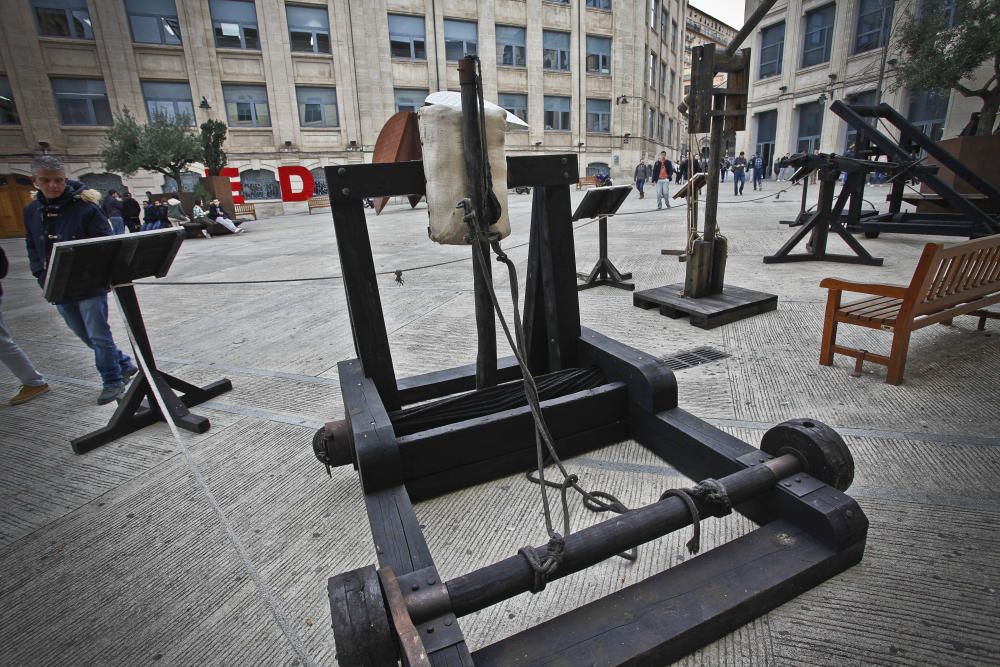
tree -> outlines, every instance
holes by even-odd
[[[182,114],[171,118],[163,114],[157,113],[148,125],[141,125],[126,107],[116,113],[113,125],[106,138],[101,154],[102,161],[106,170],[132,175],[141,169],[156,172],[173,178],[179,191],[183,191],[182,174],[191,163],[201,162],[203,154],[202,147],[191,127],[189,116]]]
[[[227,131],[227,125],[222,121],[211,119],[200,125],[201,135],[200,139],[203,152],[203,159],[209,176],[218,176],[227,163],[227,156],[222,147],[226,139]]]
[[[897,70],[896,87],[906,87],[912,90],[954,89],[967,97],[978,97],[982,99],[982,107],[977,132],[980,136],[992,134],[1000,106],[1000,0],[923,0],[913,4],[917,8],[909,10],[901,23],[899,42],[903,56]],[[972,78],[984,62],[992,62],[992,75],[981,88],[970,88]]]

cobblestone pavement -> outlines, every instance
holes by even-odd
[[[54,391],[25,405],[0,409],[0,665],[279,665],[336,663],[326,595],[328,576],[376,561],[357,480],[349,466],[327,477],[311,453],[310,436],[323,421],[343,416],[335,363],[354,355],[329,212],[248,222],[248,234],[185,242],[168,279],[136,287],[161,368],[194,383],[230,377],[235,389],[196,410],[213,422],[205,435],[183,434],[183,450],[161,423],[82,456],[73,456],[67,441],[106,423],[114,407],[94,405],[99,386],[90,353],[69,332],[29,275],[22,241],[2,241],[12,263],[2,303],[10,330],[51,381]],[[776,221],[795,217],[799,190],[756,202],[779,188],[771,182],[763,193],[748,192],[736,201],[724,186],[719,219],[730,249],[726,283],[779,294],[779,310],[709,331],[633,307],[629,293],[602,287],[579,294],[583,324],[660,357],[708,345],[729,356],[677,373],[682,407],[752,444],[774,423],[792,417],[814,417],[838,428],[852,448],[858,469],[852,490],[872,522],[864,562],[681,661],[687,665],[1000,665],[1000,393],[1000,336],[995,323],[977,333],[973,317],[922,330],[913,339],[903,386],[885,385],[883,368],[872,365],[857,379],[843,357],[831,369],[817,365],[825,293],[817,283],[830,275],[882,282],[906,282],[927,237],[887,235],[863,242],[886,266],[868,267],[828,263],[761,264],[791,233]],[[368,216],[388,331],[398,377],[469,363],[476,356],[469,250],[426,241],[426,209],[393,204],[381,217]],[[443,577],[453,577],[545,540],[536,487],[515,476],[419,504],[417,510]],[[551,586],[542,595],[521,595],[461,621],[471,647],[480,647],[684,560],[687,530],[642,547],[636,564],[612,559]],[[684,209],[655,211],[655,200],[632,195],[610,226],[610,258],[643,289],[683,280],[684,265],[659,250],[683,245]],[[653,502],[664,489],[689,482],[636,444],[628,442],[575,459],[571,466],[586,485],[615,493],[631,506]],[[512,235],[504,244],[524,277],[530,197],[511,195]],[[704,549],[751,530],[748,520],[732,516],[704,522]],[[576,260],[581,272],[597,259],[597,224],[577,223]],[[888,334],[844,329],[843,340],[874,350],[888,350]],[[0,397],[16,393],[14,378],[0,371]],[[601,519],[575,507],[574,523],[581,526]],[[128,340],[116,312],[113,329],[120,344]],[[868,198],[879,205],[884,193],[875,187]],[[504,276],[497,272],[498,294],[505,298]],[[253,283],[291,277],[301,282]],[[391,274],[403,268],[403,287]]]

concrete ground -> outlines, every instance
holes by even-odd
[[[329,576],[376,561],[356,475],[348,466],[327,477],[311,452],[312,431],[326,420],[343,416],[335,364],[354,355],[329,211],[250,222],[248,234],[185,242],[168,278],[136,287],[160,367],[196,384],[229,376],[235,389],[195,411],[211,418],[212,428],[202,436],[183,432],[183,449],[161,423],[82,456],[73,455],[67,441],[105,424],[115,407],[94,404],[100,386],[89,351],[72,336],[29,275],[22,241],[2,241],[12,263],[2,303],[8,327],[53,385],[50,393],[21,407],[0,406],[0,665],[333,665],[336,660],[325,587]],[[903,386],[885,385],[883,368],[870,364],[859,379],[843,357],[831,369],[817,364],[825,292],[817,284],[826,275],[881,282],[907,282],[925,242],[944,239],[887,235],[863,242],[886,266],[868,267],[827,263],[761,264],[791,233],[776,221],[795,216],[799,190],[759,201],[751,188],[737,201],[725,184],[720,209],[720,227],[729,240],[727,283],[779,294],[779,310],[707,332],[632,306],[631,294],[606,287],[580,293],[583,324],[660,357],[708,345],[729,357],[677,373],[682,407],[752,444],[776,421],[811,416],[836,427],[852,448],[858,471],[851,491],[872,521],[864,562],[681,661],[684,665],[1000,665],[1000,392],[1000,338],[994,321],[981,333],[969,317],[915,333]],[[469,251],[426,241],[426,211],[395,205],[369,222],[393,358],[399,377],[472,362],[475,349]],[[417,511],[443,577],[453,577],[545,540],[536,487],[515,476],[419,504]],[[478,648],[684,560],[688,530],[641,547],[636,564],[614,559],[552,585],[540,595],[522,595],[460,621],[470,646]],[[610,227],[610,256],[643,289],[683,280],[684,265],[659,250],[684,243],[683,209],[655,211],[655,199],[631,196]],[[613,492],[630,507],[653,502],[663,490],[689,482],[635,443],[625,443],[572,460],[585,486]],[[524,278],[530,197],[511,195],[513,235],[504,242]],[[748,520],[732,516],[704,521],[703,549],[753,529]],[[588,271],[597,257],[597,224],[576,223],[577,266]],[[888,350],[889,334],[845,328],[841,339],[874,350]],[[10,374],[0,370],[0,397],[18,389]],[[574,503],[576,527],[600,520]],[[123,347],[128,338],[115,312],[114,333]],[[504,278],[497,273],[498,293],[509,311]],[[879,204],[884,194],[873,188],[868,198]],[[253,283],[294,277],[301,282]],[[391,274],[403,268],[403,287]]]

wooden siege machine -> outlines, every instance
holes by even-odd
[[[541,573],[537,565],[549,556],[546,545],[524,548],[487,566],[443,582],[414,512],[413,503],[532,468],[536,461],[535,424],[517,360],[497,359],[492,302],[482,276],[476,274],[477,364],[405,378],[395,377],[363,206],[366,197],[424,194],[426,185],[422,161],[326,167],[330,198],[357,358],[338,364],[346,419],[321,428],[313,442],[318,459],[328,466],[354,464],[361,482],[378,564],[332,576],[328,589],[339,663],[346,665],[419,665],[664,664],[714,640],[861,560],[869,522],[855,501],[843,493],[853,478],[853,460],[837,433],[817,421],[791,420],[767,430],[759,450],[679,408],[677,382],[663,361],[580,325],[569,188],[579,180],[575,154],[507,158],[507,187],[532,186],[533,194],[524,312],[525,365],[537,384],[541,410],[560,457],[568,457],[633,438],[689,478],[710,479],[689,490],[671,490],[659,501],[565,536],[564,551],[556,567]],[[610,595],[472,652],[464,640],[459,618],[578,571],[631,548],[698,522],[702,516],[728,514],[729,506],[759,524],[755,531]],[[459,63],[469,184],[480,181],[482,165],[474,80],[470,56]],[[485,236],[470,236],[473,253],[489,254]],[[483,222],[484,200],[472,192],[473,207]]]

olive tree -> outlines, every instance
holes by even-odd
[[[141,169],[159,173],[172,178],[177,185],[178,191],[184,191],[182,175],[190,164],[201,161],[203,157],[202,146],[191,125],[190,119],[185,113],[171,117],[158,113],[145,125],[141,124],[126,107],[115,113],[114,123],[105,140],[101,153],[101,159],[106,169],[126,175],[132,175]]]

